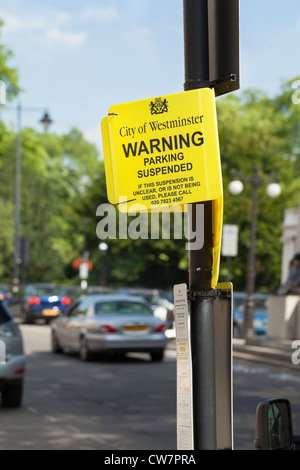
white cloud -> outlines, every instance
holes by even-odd
[[[147,51],[150,47],[150,50],[153,46],[152,39],[152,32],[149,28],[145,27],[141,27],[133,26],[135,27],[131,27],[127,34],[127,39],[138,47],[142,49],[143,49],[145,46]]]
[[[24,28],[23,22],[18,18],[5,12],[0,10],[0,18],[3,19],[4,23],[4,29],[8,32],[12,32],[16,31],[21,30]]]
[[[83,44],[86,40],[87,36],[85,32],[77,31],[66,31],[61,28],[71,24],[72,19],[71,15],[61,10],[48,8],[42,13],[38,11],[37,12],[27,11],[24,15],[21,11],[17,14],[15,13],[11,14],[0,10],[0,18],[3,18],[5,32],[13,34],[22,33],[23,43],[27,40],[34,41],[38,39],[39,43],[43,42],[45,40],[49,43],[62,45],[69,48],[76,47]]]
[[[6,11],[0,11],[0,16],[4,21],[4,27],[7,32],[14,32],[33,31],[42,30],[50,26],[52,27],[64,25],[70,22],[71,18],[70,15],[62,11],[53,9],[47,9],[44,14],[28,12],[24,14],[20,13],[19,15],[7,13]]]
[[[126,36],[128,42],[132,45],[135,52],[138,51],[142,54],[142,56],[147,58],[148,64],[154,64],[156,59],[156,50],[155,45],[153,39],[153,33],[149,28],[145,27],[131,27],[129,31],[127,31]]]
[[[63,31],[57,28],[58,27],[54,27],[46,30],[45,35],[46,40],[55,43],[61,44],[68,47],[77,47],[85,43],[87,36],[86,32],[69,32]]]
[[[113,6],[103,7],[100,6],[96,7],[87,6],[84,10],[82,14],[82,17],[86,19],[100,20],[102,21],[115,20],[119,18],[119,13],[116,7]]]

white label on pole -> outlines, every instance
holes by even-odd
[[[222,242],[222,248],[221,252],[222,256],[228,256],[232,257],[237,256],[238,252],[238,226],[236,225],[224,225],[223,227]]]
[[[79,265],[79,275],[80,279],[87,279],[88,277],[88,264],[84,262]]]
[[[193,450],[193,412],[192,389],[192,368],[190,344],[190,337],[188,315],[187,288],[186,284],[174,285],[174,296],[175,317],[176,337],[177,365],[177,450]]]

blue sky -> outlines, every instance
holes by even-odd
[[[0,41],[11,49],[15,55],[9,64],[20,71],[20,84],[24,91],[10,107],[20,101],[24,109],[22,116],[23,125],[39,128],[38,122],[44,109],[47,108],[54,122],[50,130],[58,134],[67,133],[73,127],[78,127],[87,139],[96,144],[101,152],[101,120],[112,105],[183,91],[184,71],[182,0],[0,0],[0,16],[5,22]],[[241,90],[248,88],[257,88],[267,92],[271,96],[279,91],[282,81],[294,78],[300,74],[299,47],[300,41],[300,0],[240,0],[241,8],[240,22],[241,44]],[[13,111],[3,110],[1,114],[9,124],[15,125],[16,119]],[[26,111],[26,107],[36,107],[42,111]]]

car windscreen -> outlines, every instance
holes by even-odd
[[[255,310],[267,310],[267,299],[263,298],[258,298],[254,300],[255,306]]]
[[[99,303],[101,302],[95,304],[95,311],[96,315],[104,315],[109,314],[126,315],[134,314],[145,315],[149,315],[153,316],[151,309],[144,304],[139,302],[121,301],[106,301]]]
[[[0,325],[1,325],[8,322],[12,319],[9,313],[3,305],[4,304],[0,303]]]
[[[256,297],[258,298],[254,298],[254,309],[257,310],[267,310],[267,296],[266,298],[262,297]],[[234,310],[237,311],[244,312],[246,303],[246,297],[242,298],[238,297],[234,299]]]
[[[28,292],[29,295],[42,296],[53,296],[51,295],[63,296],[68,294],[67,290],[63,288],[59,287],[50,287],[44,286],[46,287],[41,287],[37,286],[39,287],[32,287]]]
[[[234,298],[233,303],[234,301],[234,310],[238,310],[242,312],[244,311],[245,305],[245,298]]]

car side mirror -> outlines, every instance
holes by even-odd
[[[256,437],[254,443],[256,450],[294,450],[294,444],[291,409],[289,401],[285,399],[270,399],[259,403],[256,413]]]

